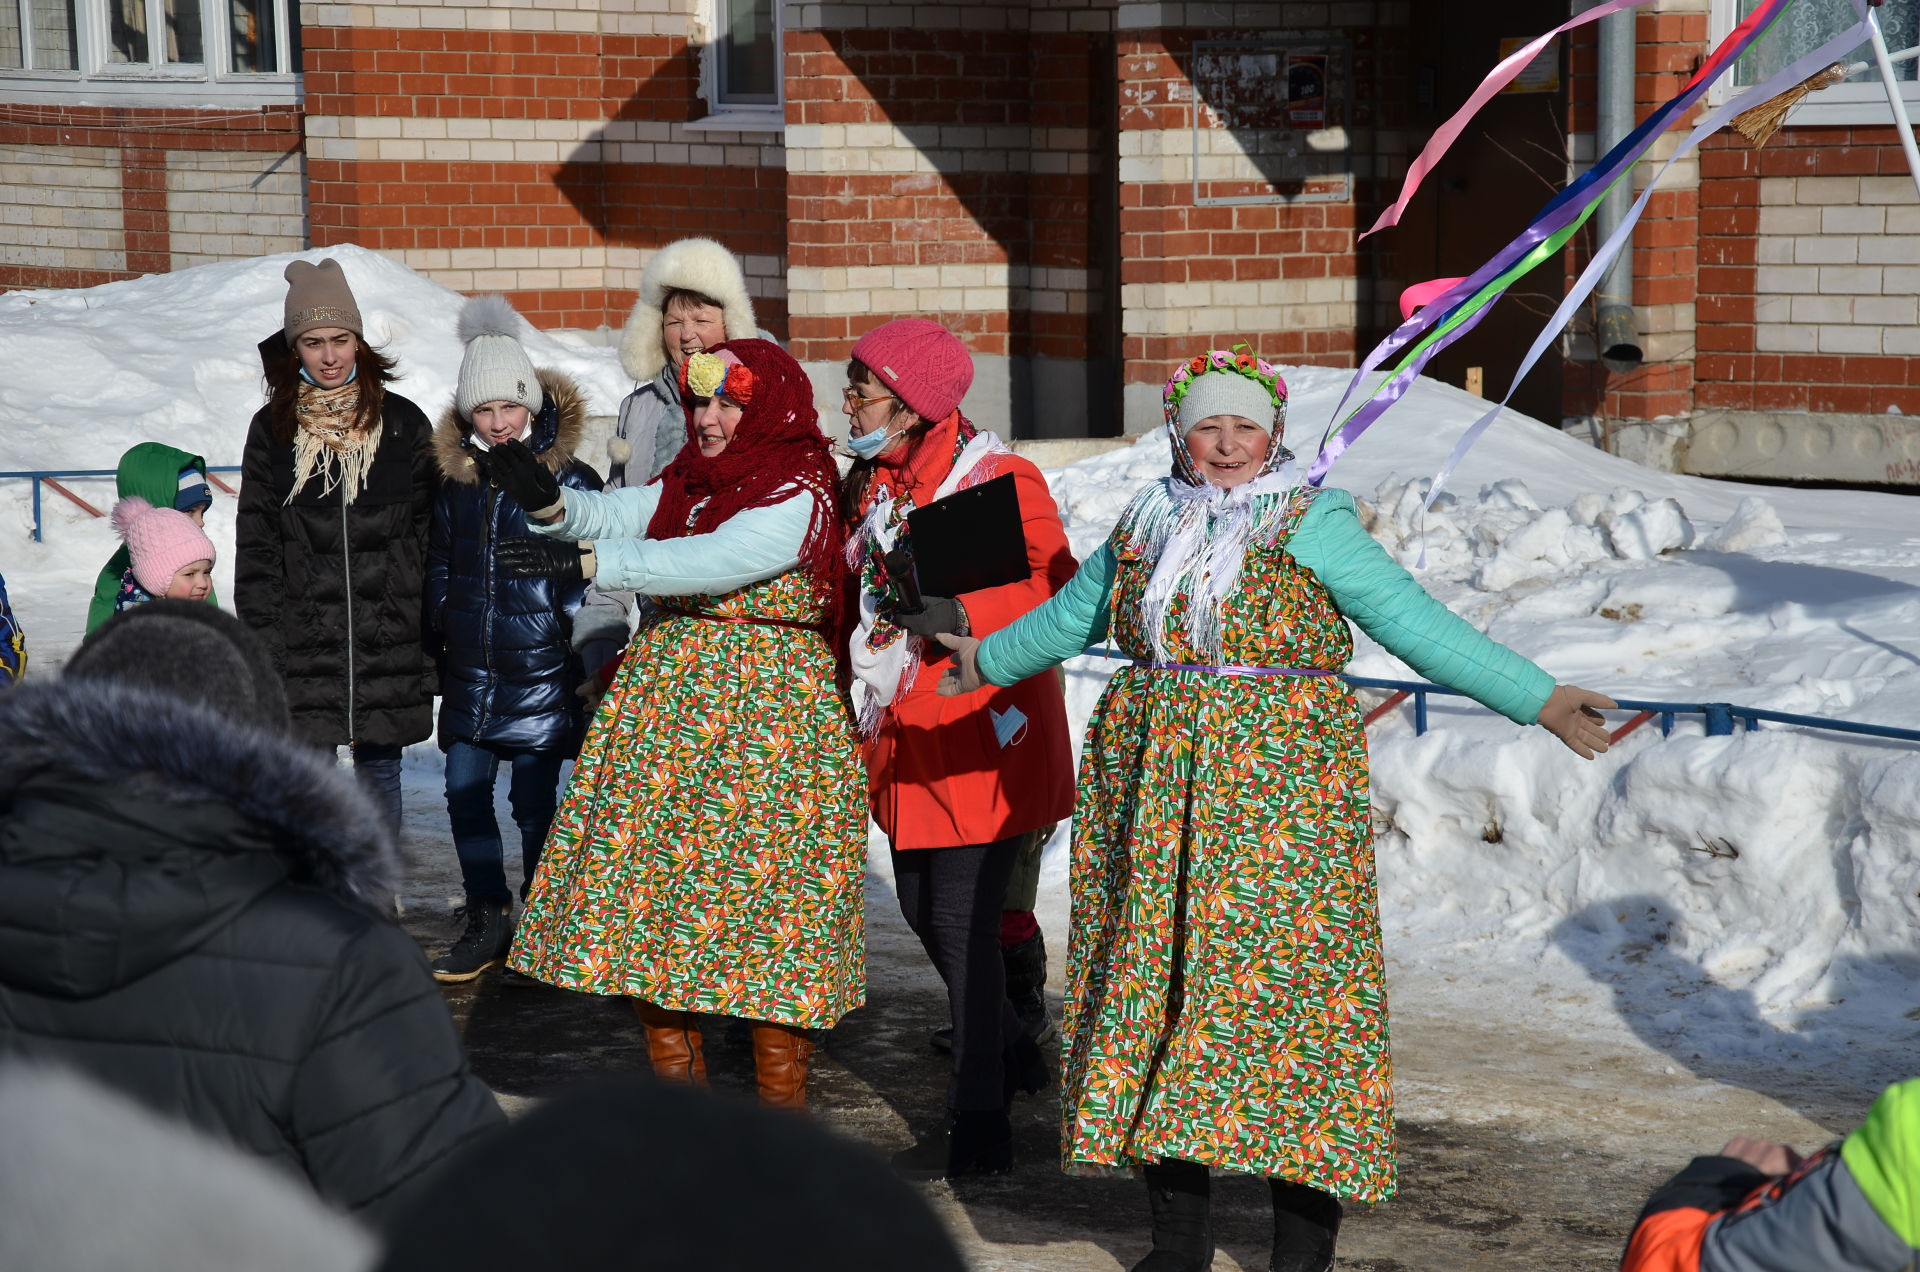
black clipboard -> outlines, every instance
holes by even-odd
[[[1007,473],[912,510],[907,518],[920,594],[948,597],[1027,580],[1031,571],[1014,475]]]

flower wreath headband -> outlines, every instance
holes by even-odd
[[[756,381],[751,369],[737,359],[730,359],[717,354],[702,351],[691,354],[682,366],[680,384],[682,390],[702,399],[722,396],[743,406],[751,402],[756,388]]]
[[[1197,355],[1177,368],[1162,390],[1167,423],[1177,438],[1180,433],[1178,422],[1179,409],[1188,392],[1201,376],[1216,371],[1232,372],[1254,381],[1265,389],[1275,409],[1274,432],[1276,438],[1284,427],[1287,389],[1278,369],[1250,352],[1240,352],[1247,347],[1241,344],[1234,351],[1216,350]]]

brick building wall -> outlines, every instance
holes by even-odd
[[[457,291],[503,291],[538,326],[593,327],[624,322],[651,251],[689,233],[710,233],[744,258],[762,325],[784,331],[785,156],[778,134],[709,131],[688,127],[705,113],[698,91],[696,0],[529,0],[525,3],[421,6],[378,0],[372,3],[304,5],[311,221],[314,246],[347,241],[388,253]]]
[[[1122,284],[1127,425],[1134,432],[1160,422],[1159,391],[1173,364],[1199,350],[1245,343],[1273,361],[1352,366],[1362,338],[1379,327],[1379,307],[1363,308],[1361,256],[1355,244],[1360,204],[1377,207],[1377,181],[1402,169],[1404,138],[1384,131],[1374,112],[1387,33],[1407,25],[1407,3],[1127,4],[1118,9]],[[1195,83],[1196,44],[1220,40],[1285,42],[1284,32],[1331,31],[1352,42],[1347,87],[1353,104],[1343,161],[1333,167],[1345,183],[1307,181],[1283,191],[1243,152],[1248,141],[1225,101],[1210,100],[1207,82]],[[1323,189],[1344,191],[1330,202],[1298,198]]]
[[[247,110],[175,110],[0,103],[0,288],[89,286],[231,257],[301,246],[304,233],[300,115],[292,106]]]
[[[1075,435],[1113,430],[1112,412],[1089,387],[1091,365],[1098,359],[1101,277],[1095,267],[1095,186],[1111,170],[1104,121],[1093,108],[1106,66],[1104,10],[1051,11],[1023,0],[945,7],[896,0],[863,5],[791,6],[786,41],[789,276],[792,350],[813,373],[829,418],[836,414],[841,365],[859,334],[894,317],[926,316],[963,335],[976,359],[976,382],[965,407],[983,425],[1024,435]]]

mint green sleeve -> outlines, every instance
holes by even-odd
[[[593,540],[596,562],[595,583],[600,587],[661,596],[722,593],[782,574],[796,567],[817,497],[805,491],[776,504],[739,511],[711,532],[667,539],[605,538]]]
[[[1352,497],[1345,491],[1329,489],[1318,493],[1286,546],[1296,560],[1317,576],[1344,615],[1426,679],[1459,691],[1520,724],[1533,724],[1555,685],[1553,677],[1527,659],[1486,636],[1435,599],[1361,526]]]
[[[642,539],[659,502],[663,487],[656,484],[602,491],[566,488],[562,496],[562,515],[558,521],[544,525],[529,523],[529,529],[542,536],[580,541]]]
[[[993,685],[1010,686],[1081,653],[1088,645],[1105,638],[1109,600],[1118,562],[1110,544],[1102,544],[1057,594],[1010,625],[988,636],[977,649],[978,665],[982,677]]]

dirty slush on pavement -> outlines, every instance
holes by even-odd
[[[1624,1240],[1647,1193],[1679,1166],[1663,1145],[1642,1160],[1592,1148],[1531,1124],[1424,1122],[1403,1118],[1400,1122],[1400,1193],[1388,1204],[1349,1208],[1338,1267],[1348,1272],[1476,1271],[1595,1272],[1616,1266]],[[916,938],[904,926],[888,878],[868,874],[869,1001],[823,1039],[809,1095],[814,1114],[823,1124],[886,1155],[939,1120],[946,1058],[928,1045],[928,1032],[946,1019],[946,997]],[[1129,1266],[1150,1244],[1137,1178],[1068,1176],[1060,1171],[1056,1087],[1014,1104],[1015,1166],[1012,1175],[922,1186],[975,1268],[988,1272],[1108,1272]],[[495,971],[467,984],[443,986],[476,1071],[513,1115],[573,1083],[650,1073],[641,1029],[627,1001],[568,992]],[[440,811],[423,797],[408,806],[406,928],[428,951],[443,947],[456,930],[446,898],[460,893],[452,852],[429,826]],[[1263,1269],[1271,1239],[1271,1208],[1264,1180],[1223,1176],[1216,1183],[1217,1272]],[[710,1017],[703,1022],[715,1090],[753,1097],[753,1059],[744,1029]]]

